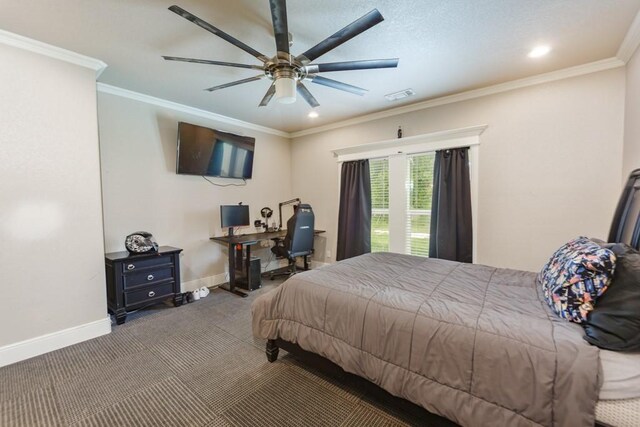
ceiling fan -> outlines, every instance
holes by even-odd
[[[266,106],[274,96],[281,103],[295,103],[297,91],[311,107],[316,107],[320,104],[303,83],[304,80],[314,83],[362,96],[368,91],[362,88],[317,75],[324,72],[386,68],[396,68],[399,58],[350,61],[312,64],[314,60],[384,20],[384,18],[376,8],[298,56],[293,56],[290,52],[290,35],[288,31],[286,0],[269,0],[274,31],[277,52],[275,56],[270,58],[203,20],[176,5],[169,7],[171,11],[177,14],[252,55],[262,62],[262,65],[252,65],[210,60],[167,56],[162,56],[165,60],[197,63],[259,70],[263,73],[256,76],[208,88],[209,92],[259,80],[266,78],[273,82],[258,106]]]

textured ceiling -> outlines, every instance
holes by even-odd
[[[292,54],[299,54],[374,8],[381,12],[386,20],[328,53],[315,62],[326,62],[400,57],[399,68],[325,73],[324,76],[369,89],[369,93],[362,97],[311,83],[305,83],[320,103],[318,119],[306,117],[311,108],[300,98],[292,105],[283,105],[273,101],[266,107],[257,107],[270,83],[264,80],[209,93],[204,88],[257,75],[257,71],[196,64],[163,61],[161,55],[192,57],[260,65],[254,57],[167,10],[174,3],[216,26],[268,56],[276,54],[268,0],[55,0],[0,0],[0,28],[106,61],[109,66],[99,78],[101,82],[284,131],[296,131],[449,94],[582,64],[614,56],[640,7],[639,0],[288,0],[289,31],[293,34]],[[540,43],[550,44],[554,50],[546,57],[535,60],[527,57],[528,50]],[[388,102],[383,95],[411,87],[417,94],[402,101]]]

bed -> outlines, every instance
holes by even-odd
[[[279,343],[319,355],[350,373],[360,376],[393,394],[464,426],[591,426],[595,425],[640,426],[640,354],[625,354],[603,351],[585,341],[582,326],[557,317],[545,302],[536,273],[389,253],[372,253],[293,276],[276,289],[258,297],[252,305],[254,335],[267,340],[267,358],[275,362]]]

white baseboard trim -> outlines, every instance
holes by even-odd
[[[214,288],[219,286],[224,283],[228,282],[228,273],[226,272],[189,281],[183,281],[181,284],[181,292],[191,292],[204,286],[208,288]],[[266,272],[288,266],[288,261],[285,259],[274,259],[267,263],[262,263],[261,266],[262,272]],[[327,263],[311,260],[311,269],[330,264]]]
[[[181,284],[181,292],[190,292],[200,288],[204,286],[208,288],[216,287],[228,281],[227,277],[227,273],[218,274],[197,279],[189,281],[183,281]]]
[[[44,335],[1,347],[0,348],[0,367],[8,365],[65,347],[104,335],[111,333],[111,320],[109,316],[105,318],[92,322]]]
[[[270,261],[270,262],[262,264],[262,270],[263,272],[267,272],[273,270],[275,270],[289,266],[288,265],[288,260],[284,259],[274,259]]]
[[[269,272],[268,271],[286,267],[288,266],[288,262],[286,259],[276,260],[268,264],[266,270],[263,264],[263,271]],[[321,267],[330,264],[323,262],[312,260],[310,262],[310,268],[313,269]],[[298,260],[298,266],[301,266],[301,261]],[[275,266],[271,265],[275,264]],[[301,271],[303,270],[298,270]]]
[[[311,269],[319,268],[328,265],[330,265],[330,263],[311,260]]]

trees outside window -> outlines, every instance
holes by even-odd
[[[428,256],[431,207],[433,179],[434,152],[409,155],[403,155],[386,158],[370,159],[372,207],[371,247],[373,252],[390,251],[422,256]]]
[[[371,250],[373,252],[389,251],[389,163],[387,158],[370,160],[371,190],[372,203]]]
[[[428,256],[429,252],[429,238],[434,174],[433,169],[435,157],[435,152],[430,152],[407,156],[408,168],[406,189],[407,193],[406,228],[405,249],[405,253],[413,255]]]

